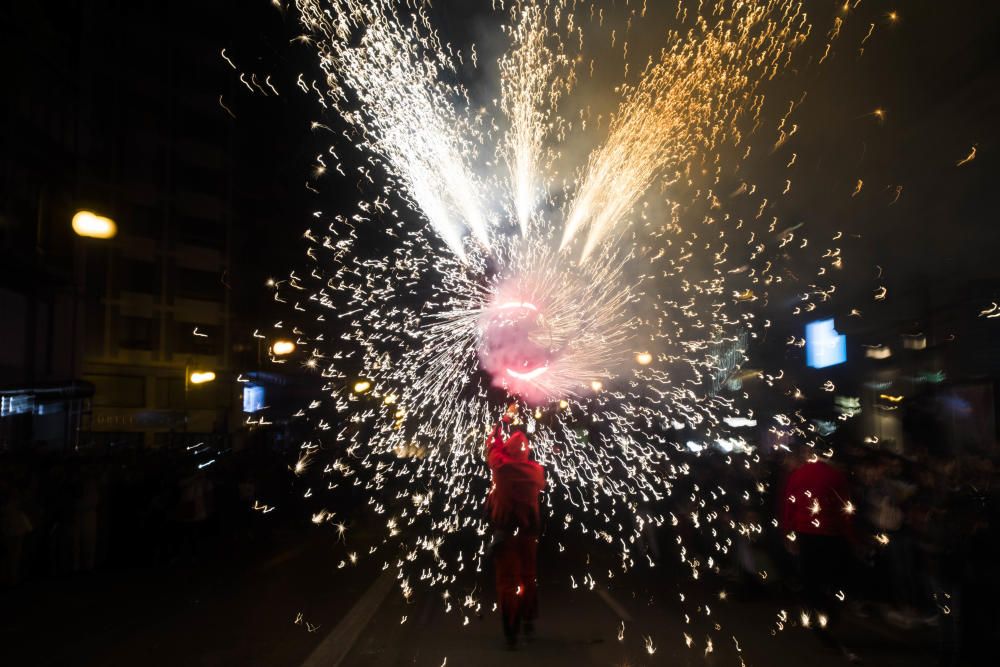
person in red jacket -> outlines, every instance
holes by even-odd
[[[811,625],[824,643],[840,652],[852,663],[858,658],[829,632],[835,624],[840,601],[834,599],[834,595],[843,600],[847,571],[852,555],[851,543],[855,541],[852,519],[854,511],[847,478],[838,468],[812,454],[789,476],[781,500],[781,525],[791,551],[798,555],[802,579],[804,600],[808,608],[804,617],[804,625]]]
[[[516,406],[511,406],[501,421],[506,424],[513,424],[511,437],[504,439],[501,422],[497,424],[487,441],[486,454],[489,467],[492,473],[492,483],[487,502],[489,517],[495,532],[494,547],[497,595],[501,612],[504,634],[509,647],[514,648],[523,622],[525,635],[530,639],[534,632],[534,621],[537,615],[536,563],[538,541],[541,529],[539,494],[545,485],[544,467],[529,459],[530,444],[524,425],[516,422]]]

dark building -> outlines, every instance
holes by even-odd
[[[162,444],[189,434],[225,434],[242,423],[238,373],[262,362],[248,310],[258,308],[265,270],[241,249],[280,215],[282,182],[262,190],[242,177],[255,171],[236,151],[247,149],[228,104],[239,78],[218,53],[242,25],[228,10],[230,3],[99,2],[9,3],[0,19],[4,60],[17,63],[7,84],[8,103],[3,106],[4,137],[0,160],[0,357],[0,388],[6,388],[4,441],[45,439],[53,444]],[[76,415],[53,429],[42,424],[37,391],[77,386],[71,407],[50,402],[49,413],[73,409]],[[114,219],[118,234],[107,240],[74,235],[70,220],[81,209]],[[274,146],[265,141],[254,144],[259,162],[270,161]],[[266,115],[275,109],[263,106],[253,110]],[[255,130],[251,112],[245,126]]]

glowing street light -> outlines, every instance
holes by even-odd
[[[290,354],[295,351],[296,347],[295,343],[289,340],[277,340],[272,344],[271,349],[272,353],[276,356],[284,356]]]
[[[356,382],[353,388],[354,393],[361,394],[369,390],[371,386],[370,382],[366,380],[362,380],[357,382]]]
[[[648,365],[652,362],[653,358],[652,354],[645,352],[641,352],[636,354],[635,359],[638,364],[643,366]]]
[[[595,380],[596,381],[591,382],[591,387],[593,391],[598,392],[602,391],[603,387],[603,383]]]
[[[117,232],[117,225],[112,219],[107,217],[98,215],[88,210],[81,210],[76,213],[72,220],[72,228],[77,235],[84,237],[99,239],[110,239],[116,236]]]
[[[189,375],[189,380],[191,384],[202,384],[211,382],[216,379],[216,374],[212,371],[192,371]]]

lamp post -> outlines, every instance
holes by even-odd
[[[76,242],[75,247],[75,253],[74,289],[72,315],[72,328],[73,344],[71,350],[71,369],[75,376],[77,372],[77,352],[80,344],[78,311],[80,299],[85,288],[84,281],[86,273],[86,242]],[[90,239],[107,240],[114,238],[117,233],[117,226],[114,220],[109,217],[100,215],[88,210],[78,210],[74,215],[71,222],[72,229],[77,236]]]
[[[79,362],[81,342],[79,319],[80,302],[85,288],[86,264],[86,241],[77,241],[74,245],[74,267],[72,285],[72,311],[70,357],[70,368],[75,380],[80,371],[77,366]],[[117,226],[114,220],[106,216],[99,215],[89,210],[77,210],[71,221],[71,226],[75,234],[83,239],[110,240],[117,234]],[[76,424],[74,448],[78,447],[80,424]]]

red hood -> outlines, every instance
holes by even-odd
[[[530,444],[528,439],[525,434],[519,431],[515,431],[507,440],[505,444],[505,453],[511,460],[522,461],[528,460],[530,449]]]

